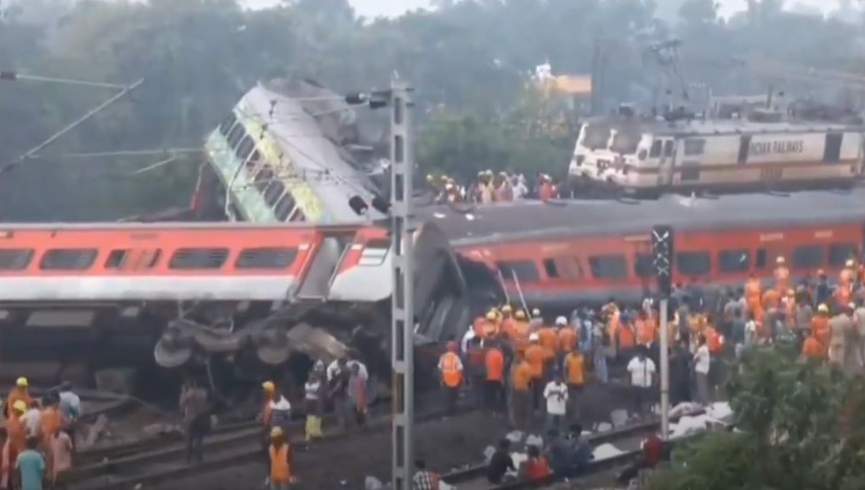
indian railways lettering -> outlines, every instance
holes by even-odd
[[[749,150],[750,155],[763,155],[772,153],[781,154],[802,153],[804,150],[804,141],[800,140],[794,141],[785,140],[787,141],[778,141],[756,142],[751,143]]]

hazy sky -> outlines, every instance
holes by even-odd
[[[369,17],[398,15],[408,10],[428,6],[430,0],[350,0],[356,11],[361,15]],[[787,4],[792,5],[799,4],[805,6],[817,7],[827,11],[831,10],[837,6],[837,0],[787,0]],[[745,8],[746,0],[719,0],[722,6],[722,14],[726,15]],[[265,7],[279,3],[279,0],[244,0],[248,5],[254,7]]]

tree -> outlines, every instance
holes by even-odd
[[[758,351],[745,360],[743,374],[735,374],[728,387],[735,416],[735,426],[742,432],[726,433],[712,433],[676,451],[676,463],[668,470],[661,471],[652,478],[650,489],[686,489],[697,488],[715,490],[734,488],[753,489],[809,489],[820,490],[861,488],[865,480],[865,384],[860,378],[851,378],[830,367],[799,363],[795,359],[795,353],[782,349]]]

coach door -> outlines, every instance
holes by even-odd
[[[673,169],[675,165],[676,144],[674,139],[664,139],[662,146],[662,150],[659,162],[658,185],[660,187],[668,187],[672,185],[673,177]]]

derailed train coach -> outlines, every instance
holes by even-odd
[[[251,370],[283,365],[299,356],[311,359],[332,359],[355,347],[376,368],[387,369],[390,327],[390,299],[393,285],[388,230],[375,226],[343,226],[215,224],[151,224],[7,225],[0,232],[0,354],[4,363],[21,368],[23,362],[31,365],[27,372],[60,372],[71,365],[95,370],[102,367],[152,364],[153,357],[160,367],[177,368],[218,359]],[[430,350],[430,356],[419,358],[431,364],[440,342],[459,336],[458,327],[469,322],[469,294],[458,262],[445,237],[433,222],[420,226],[415,235],[415,261],[419,271],[414,285],[417,316],[416,337],[420,353]]]

